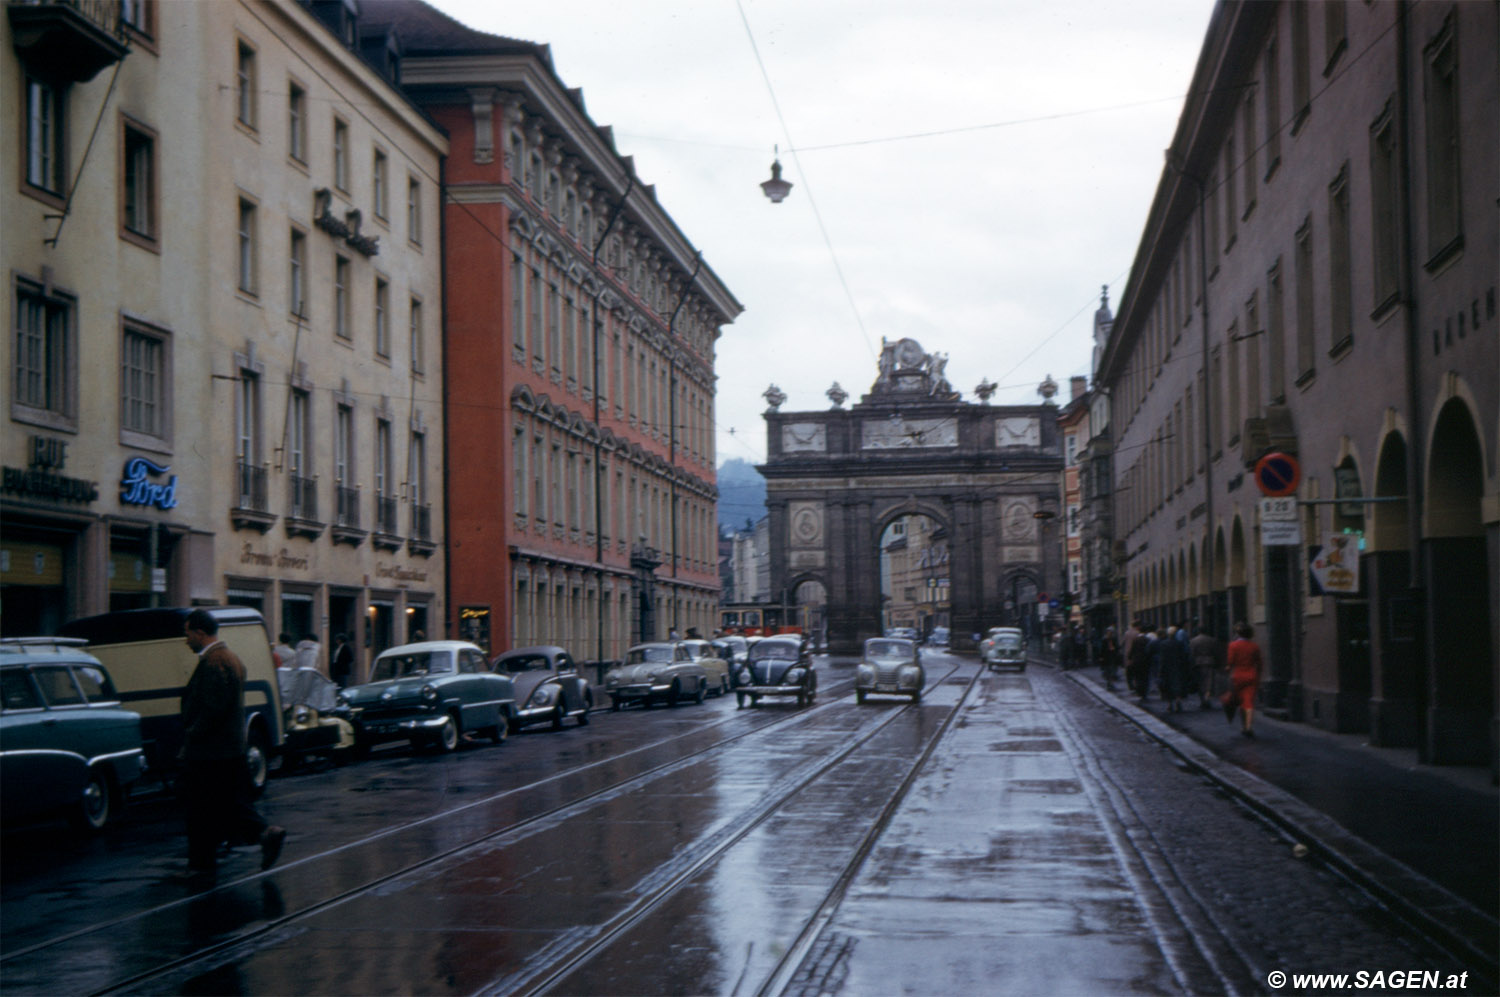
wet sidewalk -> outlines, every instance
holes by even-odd
[[[1380,898],[1394,913],[1423,930],[1483,956],[1491,965],[1497,960],[1497,914],[1500,910],[1500,795],[1484,768],[1420,765],[1415,750],[1377,748],[1357,734],[1334,734],[1306,724],[1281,721],[1257,713],[1254,739],[1241,737],[1238,720],[1228,724],[1216,701],[1202,710],[1195,695],[1180,713],[1167,713],[1166,704],[1153,696],[1143,705],[1117,681],[1114,693],[1106,690],[1097,668],[1076,668],[1063,673],[1219,784],[1324,856],[1343,873]]]

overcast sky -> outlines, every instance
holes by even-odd
[[[1126,279],[1211,13],[1209,0],[668,0],[567,0],[501,5],[489,0],[428,0],[473,28],[550,45],[558,74],[568,87],[581,87],[593,122],[613,127],[617,146],[746,310],[718,341],[717,459],[765,459],[764,390],[774,381],[789,397],[782,411],[827,409],[825,393],[835,380],[857,401],[875,381],[880,339],[916,338],[926,350],[948,353],[947,375],[968,401],[983,378],[1001,384],[994,404],[1034,404],[1040,380],[1090,373],[1092,320],[1101,285],[1110,284],[1113,305]],[[777,144],[792,195],[774,206],[760,192]]]

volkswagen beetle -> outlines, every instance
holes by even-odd
[[[651,642],[628,648],[624,663],[606,672],[605,680],[606,690],[611,694],[613,711],[632,703],[644,705],[662,701],[674,706],[685,697],[699,703],[703,702],[708,686],[708,676],[704,667],[681,642]]]
[[[863,659],[856,668],[855,685],[857,703],[864,703],[869,693],[907,695],[914,703],[920,701],[925,681],[925,672],[920,659],[920,650],[914,640],[896,638],[872,638],[865,642]]]
[[[492,663],[494,672],[511,677],[516,702],[520,704],[513,716],[515,726],[550,722],[554,729],[561,728],[566,717],[574,717],[579,725],[588,724],[588,713],[593,705],[593,693],[590,684],[580,673],[575,662],[564,648],[557,646],[533,646],[510,650],[497,656]]]
[[[753,708],[762,696],[795,696],[799,707],[811,703],[816,695],[817,675],[806,642],[798,635],[764,637],[750,648],[746,662],[737,674],[736,695],[740,708],[749,702]]]
[[[515,702],[511,677],[492,672],[481,648],[466,641],[439,640],[396,646],[381,653],[372,666],[370,683],[346,688],[340,696],[356,725],[361,749],[389,740],[408,740],[414,749],[429,746],[443,753],[454,750],[465,733],[482,733],[498,744],[507,736]]]
[[[1027,661],[1025,637],[1018,628],[997,627],[990,630],[987,637],[981,644],[981,655],[989,670],[998,670],[1003,667],[1014,667],[1021,671],[1025,670]]]

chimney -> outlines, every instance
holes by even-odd
[[[1075,375],[1070,378],[1071,400],[1076,400],[1083,396],[1087,390],[1087,377],[1083,375]]]

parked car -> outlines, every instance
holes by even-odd
[[[1026,649],[1026,639],[1020,629],[1007,627],[997,627],[991,629],[981,645],[981,657],[989,669],[997,671],[1003,667],[1014,667],[1021,671],[1025,670],[1027,662]]]
[[[338,686],[314,667],[278,668],[279,691],[283,708],[284,743],[280,756],[282,772],[294,769],[309,757],[323,757],[339,762],[346,761],[357,744],[356,732],[347,706],[338,702]]]
[[[728,659],[718,651],[712,642],[700,639],[686,639],[678,643],[687,648],[692,657],[702,665],[707,673],[708,691],[719,696],[727,695],[731,686],[731,671]]]
[[[535,646],[514,649],[498,655],[492,662],[492,670],[512,679],[515,700],[519,704],[511,719],[516,728],[534,723],[550,722],[554,728],[561,728],[566,717],[575,717],[579,725],[588,724],[588,713],[593,705],[592,687],[580,673],[569,653],[560,646]]]
[[[856,668],[855,688],[857,702],[864,703],[869,693],[907,695],[913,703],[920,701],[925,681],[925,671],[921,662],[920,649],[916,642],[909,639],[887,638],[872,638],[865,642],[863,658]]]
[[[791,695],[796,697],[799,707],[811,703],[816,695],[817,675],[807,643],[798,635],[764,637],[750,648],[748,659],[738,674],[736,694],[740,708],[748,701],[752,707],[757,706],[761,697]]]
[[[198,656],[184,642],[184,623],[192,608],[176,607],[120,611],[69,621],[60,628],[60,635],[87,640],[89,651],[106,666],[124,705],[141,713],[143,743],[150,775],[169,779],[177,769],[182,733],[180,703],[183,690],[198,663]],[[283,712],[270,640],[261,613],[248,607],[205,606],[219,624],[218,636],[239,658],[247,671],[244,686],[245,706],[246,762],[256,793],[264,789],[272,760],[284,744]]]
[[[653,642],[634,646],[628,649],[623,663],[609,670],[605,677],[606,690],[611,694],[613,711],[632,703],[646,705],[661,701],[674,706],[683,699],[690,698],[699,703],[703,702],[708,686],[707,671],[680,642]]]
[[[382,652],[371,667],[371,682],[344,689],[339,698],[350,710],[362,749],[393,740],[407,740],[415,750],[427,746],[444,753],[453,751],[466,733],[478,733],[499,744],[507,736],[516,706],[512,678],[492,671],[482,649],[467,641],[441,640],[401,645]]]
[[[926,644],[933,646],[947,646],[950,642],[950,629],[947,627],[936,627],[926,636]]]
[[[7,823],[63,813],[76,825],[92,833],[102,830],[121,806],[129,789],[146,769],[139,714],[123,708],[109,674],[99,660],[85,651],[84,640],[49,638],[11,638],[0,641],[0,812]]]
[[[711,642],[719,652],[719,656],[729,663],[732,671],[738,671],[738,666],[743,665],[747,658],[751,641],[741,635],[722,635]]]

